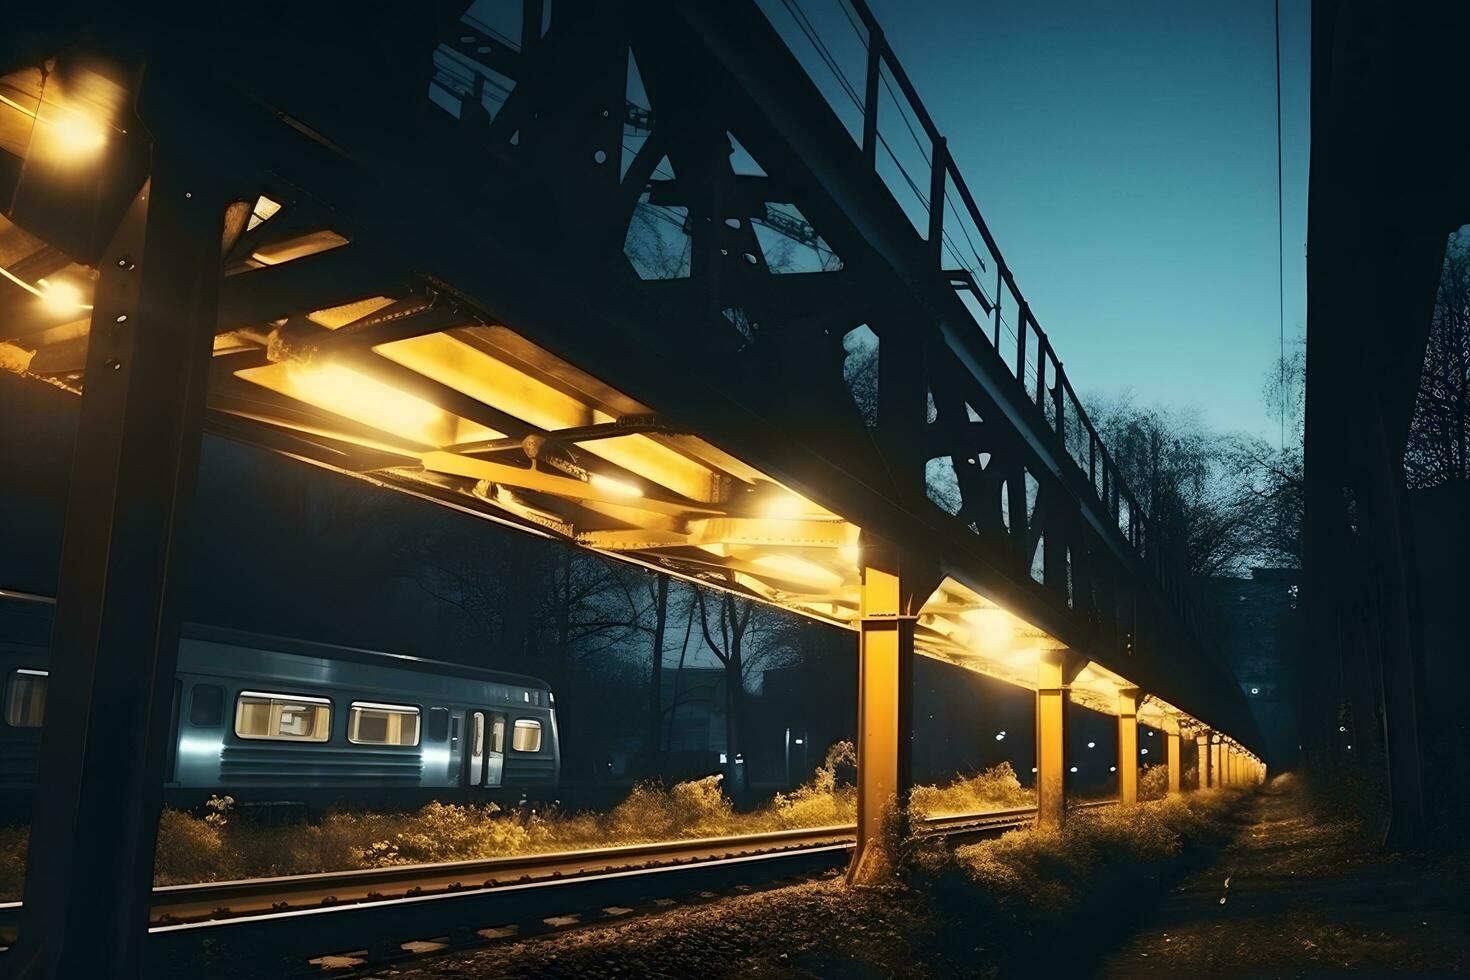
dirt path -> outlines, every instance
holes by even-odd
[[[1255,823],[1209,868],[1190,877],[1168,897],[1118,952],[1105,961],[1099,975],[1115,978],[1159,976],[1312,977],[1351,973],[1367,976],[1445,975],[1470,972],[1470,889],[1465,856],[1385,855],[1368,846],[1350,816],[1315,812],[1302,786],[1286,777],[1273,783],[1256,801]]]

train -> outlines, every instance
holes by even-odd
[[[552,799],[560,778],[560,755],[554,695],[548,683],[533,677],[389,653],[187,623],[181,629],[164,784],[165,803],[178,807],[197,807],[213,796],[229,796],[242,805],[290,805],[316,809],[340,804],[414,807],[430,801],[517,803]],[[0,805],[11,812],[25,807],[34,793],[48,678],[47,620],[45,633],[32,627],[29,637],[0,633]]]

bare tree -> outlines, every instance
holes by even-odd
[[[1450,234],[1426,347],[1425,359],[1405,454],[1405,475],[1410,488],[1432,487],[1456,480],[1470,480],[1470,226]]]
[[[1129,395],[1108,400],[1091,398],[1087,411],[1120,471],[1166,547],[1181,555],[1193,577],[1205,578],[1237,573],[1247,567],[1252,553],[1246,529],[1253,511],[1227,471],[1229,441],[1205,426],[1196,411],[1138,407]]]

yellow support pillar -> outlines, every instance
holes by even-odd
[[[1166,761],[1168,769],[1168,795],[1173,796],[1180,795],[1182,788],[1182,744],[1179,720],[1171,714],[1166,719],[1164,728]]]
[[[1209,788],[1210,784],[1209,747],[1209,737],[1208,732],[1196,735],[1195,740],[1197,748],[1197,765],[1198,775],[1197,790],[1203,790]]]
[[[1210,759],[1211,787],[1218,787],[1223,785],[1223,772],[1224,746],[1219,734],[1211,734]]]
[[[848,873],[849,884],[875,882],[887,872],[883,843],[884,820],[894,811],[903,819],[910,787],[911,699],[915,617],[903,614],[899,574],[865,566],[862,577],[857,735],[857,785],[858,793],[856,845]]]
[[[1066,650],[1049,650],[1041,652],[1039,659],[1036,711],[1037,825],[1044,828],[1059,829],[1064,825],[1066,809],[1065,768],[1065,723],[1066,707],[1070,697],[1070,685],[1087,661]]]
[[[1119,804],[1130,805],[1137,803],[1138,785],[1138,737],[1137,708],[1143,694],[1136,688],[1119,689],[1118,698],[1118,756],[1117,763]]]

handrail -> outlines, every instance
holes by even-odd
[[[1080,401],[1046,332],[1039,325],[977,204],[940,131],[865,0],[835,0],[849,6],[867,33],[866,75],[863,88],[861,153],[877,174],[879,89],[885,67],[903,96],[911,113],[931,143],[927,233],[925,239],[943,274],[945,187],[952,186],[996,266],[996,293],[991,303],[980,297],[982,307],[993,322],[993,336],[981,327],[980,332],[1004,360],[1001,345],[1004,293],[1009,291],[1016,314],[1014,376],[1027,399],[1041,411],[1044,421],[1061,443],[1062,453],[1091,486],[1092,495],[1137,558],[1146,562],[1166,594],[1176,594],[1179,580],[1165,572],[1165,553],[1151,532],[1151,520],[1137,500]],[[979,292],[978,283],[966,273],[954,288]],[[1035,345],[1035,379],[1027,377],[1032,332]],[[1076,453],[1069,443],[1069,424],[1077,439]],[[1086,451],[1079,447],[1085,435]]]

